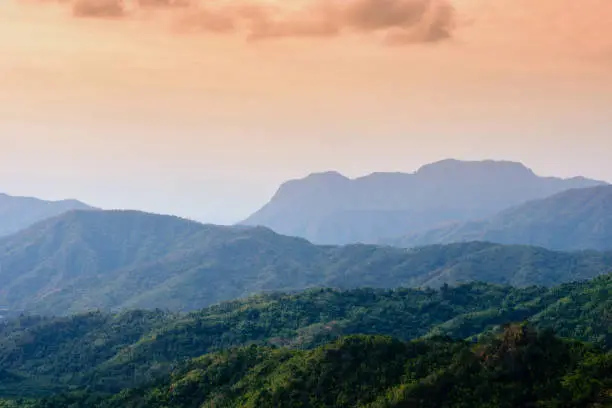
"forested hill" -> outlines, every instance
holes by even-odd
[[[534,245],[557,250],[606,250],[612,248],[612,186],[601,186],[592,188],[574,189],[540,200],[532,201],[504,211],[490,218],[482,220],[455,224],[422,232],[410,234],[402,238],[386,240],[386,243],[402,247],[408,247],[480,240],[508,244]]]
[[[0,374],[4,379],[0,384],[0,396],[34,396],[66,391],[74,387],[88,387],[93,390],[117,392],[121,388],[140,385],[166,374],[177,362],[233,347],[254,344],[292,349],[311,349],[343,336],[355,334],[388,335],[404,340],[442,336],[471,340],[510,322],[530,321],[538,329],[551,328],[561,336],[584,340],[608,348],[612,348],[612,333],[610,321],[612,314],[612,274],[588,282],[568,284],[549,289],[533,287],[524,289],[475,283],[436,290],[401,289],[390,291],[361,289],[345,292],[326,289],[311,290],[298,294],[265,295],[223,304],[185,315],[153,311],[133,311],[115,315],[96,313],[59,318],[23,317],[0,324]]]
[[[536,247],[508,246],[478,242],[420,248],[412,250],[368,245],[355,245],[340,247],[314,245],[303,239],[279,235],[266,228],[228,227],[205,225],[179,218],[129,211],[75,211],[40,223],[22,232],[0,240],[0,304],[11,312],[24,311],[43,314],[69,314],[93,309],[112,310],[142,308],[159,308],[180,311],[199,309],[219,302],[271,291],[294,291],[314,287],[331,287],[341,289],[364,287],[382,288],[438,286],[476,280],[517,286],[550,285],[590,278],[609,272],[612,267],[612,252],[555,252]]]
[[[547,331],[538,333],[525,326],[511,325],[499,336],[485,339],[475,344],[440,338],[405,343],[388,337],[376,336],[350,336],[309,351],[294,351],[253,346],[230,350],[192,360],[180,366],[170,376],[150,385],[111,396],[97,396],[90,392],[54,397],[23,406],[42,408],[86,407],[91,408],[141,408],[243,407],[262,408],[297,407],[432,408],[451,407],[480,408],[553,407],[578,408],[612,406],[612,355],[582,343],[561,340]]]

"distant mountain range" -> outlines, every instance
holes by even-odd
[[[565,250],[595,249],[600,250],[612,249],[612,185],[570,190],[541,200],[532,201],[504,211],[488,219],[451,225],[397,239],[389,240],[385,242],[397,246],[409,247],[435,244],[442,244],[480,240],[506,244],[518,244],[542,246],[550,249]]]
[[[245,220],[241,224],[265,226],[281,234],[302,237],[319,244],[374,243],[382,239],[401,236],[437,227],[450,222],[462,222],[492,216],[500,211],[531,200],[544,198],[569,189],[603,185],[607,183],[578,177],[569,179],[540,177],[520,163],[491,161],[469,162],[454,160],[447,160],[424,166],[413,174],[395,173],[375,173],[365,177],[350,179],[336,172],[313,174],[303,179],[290,181],[282,185],[269,203]]]
[[[368,286],[379,288],[437,286],[475,280],[520,286],[550,285],[593,277],[611,271],[612,252],[555,252],[535,247],[502,245],[478,242],[420,248],[413,250],[369,245],[333,246],[317,246],[303,239],[279,235],[263,227],[224,227],[201,224],[174,217],[130,211],[72,211],[0,240],[0,305],[9,309],[8,314],[21,310],[47,314],[64,314],[91,309],[156,308],[175,310],[193,310],[223,301],[268,291],[291,291],[323,286],[344,289]]]
[[[50,218],[71,210],[85,210],[93,208],[77,200],[47,201],[29,197],[18,197],[0,193],[0,236],[10,235],[31,226],[36,223],[45,219]]]

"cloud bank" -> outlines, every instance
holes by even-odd
[[[451,38],[455,23],[455,14],[452,5],[446,0],[307,0],[301,3],[271,2],[263,0],[72,0],[59,0],[59,2],[70,6],[73,16],[80,18],[131,18],[152,10],[159,15],[163,13],[172,14],[173,27],[182,31],[224,34],[241,34],[252,41],[280,38],[312,37],[331,38],[345,33],[379,36],[389,44],[428,43],[438,42]]]

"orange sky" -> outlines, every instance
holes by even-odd
[[[418,0],[206,0],[188,7],[138,7],[130,2],[119,14],[112,0],[1,0],[0,15],[0,191],[56,198],[74,196],[108,207],[134,207],[222,222],[240,219],[268,198],[281,180],[321,170],[335,169],[351,175],[388,170],[412,171],[421,164],[446,157],[473,159],[500,158],[523,161],[540,173],[568,176],[578,174],[612,180],[612,4],[609,0]]]

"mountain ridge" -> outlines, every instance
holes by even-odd
[[[281,185],[270,201],[240,224],[266,226],[281,234],[305,237],[312,242],[321,244],[374,243],[386,238],[405,235],[407,231],[426,230],[444,223],[482,218],[527,201],[548,196],[571,188],[604,185],[606,182],[577,177],[565,179],[552,177],[540,177],[521,163],[506,161],[464,161],[449,159],[423,166],[413,173],[376,173],[352,179],[335,172],[314,173],[301,179],[289,180]]]
[[[459,223],[399,238],[380,241],[387,244],[404,247],[482,240],[504,244],[513,244],[534,245],[556,250],[606,250],[612,248],[612,185],[568,190],[540,200],[535,200],[507,209],[492,217],[482,220]]]
[[[75,199],[66,199],[54,201],[48,201],[33,197],[12,196],[4,193],[0,193],[0,237],[10,235],[27,228],[45,219],[51,218],[71,210],[93,210],[95,208]]]
[[[92,309],[111,310],[160,307],[175,310],[193,310],[219,302],[265,292],[292,291],[324,286],[345,289],[367,286],[377,288],[438,286],[476,280],[520,286],[557,284],[573,280],[591,278],[610,271],[612,252],[589,252],[567,253],[526,246],[507,246],[482,242],[432,246],[410,250],[376,245],[318,246],[302,238],[279,235],[266,227],[238,227],[207,225],[175,217],[131,211],[73,211],[38,224],[13,236],[0,239],[0,304],[14,312],[22,310],[43,313],[67,314]]]

